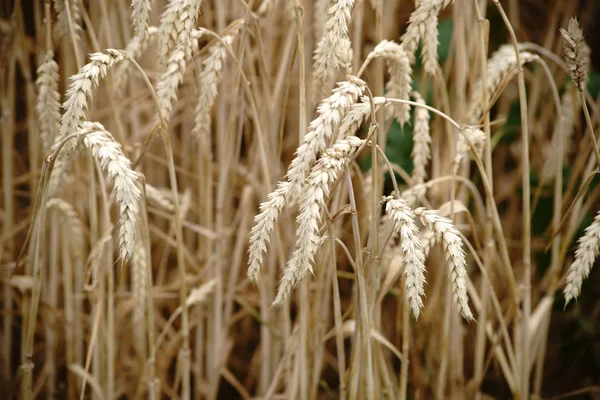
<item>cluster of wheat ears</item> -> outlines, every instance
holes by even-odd
[[[600,212],[574,245],[584,218],[597,212],[598,189],[591,184],[600,162],[595,133],[600,114],[587,89],[589,51],[576,18],[574,1],[555,5],[544,44],[519,42],[518,1],[478,0],[286,0],[148,0],[116,1],[42,0],[3,6],[0,87],[2,139],[1,279],[0,392],[19,398],[175,398],[346,399],[483,398],[487,395],[523,399],[544,395],[545,365],[552,314],[579,296],[600,250]],[[454,23],[449,56],[439,59],[439,19]],[[409,136],[409,171],[395,159],[393,134]],[[545,234],[532,231],[540,198],[550,198],[555,209],[540,217],[548,222]],[[517,139],[507,142],[505,122],[513,104],[519,104]],[[492,48],[489,32],[501,32],[509,42]],[[404,28],[398,19],[403,7],[411,14]],[[549,254],[540,267],[536,253]],[[498,16],[496,26],[490,26],[489,13]],[[565,180],[563,170],[567,164],[573,170]]]

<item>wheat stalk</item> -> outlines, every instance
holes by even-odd
[[[37,75],[36,84],[38,88],[38,95],[36,107],[40,124],[40,135],[42,142],[44,154],[48,152],[60,130],[60,95],[58,91],[59,69],[58,65],[54,60],[54,55],[51,50],[47,50],[44,55],[44,61],[37,70]]]
[[[319,225],[322,216],[321,208],[325,207],[329,195],[330,187],[337,179],[350,157],[365,141],[354,136],[344,139],[336,142],[333,146],[326,150],[313,168],[308,178],[300,200],[300,212],[297,218],[298,228],[296,235],[296,247],[287,265],[280,283],[276,297],[273,302],[274,306],[281,305],[285,300],[298,282],[305,278],[308,271],[312,272],[312,264],[315,255],[322,241],[319,231]]]
[[[566,305],[573,299],[577,298],[581,292],[581,288],[583,279],[587,278],[600,251],[600,212],[598,212],[593,222],[586,228],[583,236],[578,239],[578,247],[575,254],[575,259],[569,268],[566,280],[567,283],[564,292]]]
[[[322,39],[318,43],[316,47],[314,56],[313,87],[313,97],[315,102],[321,99],[329,88],[338,70],[349,66],[352,59],[352,52],[350,40],[348,32],[352,9],[354,5],[354,0],[336,0],[329,8],[327,12],[329,17],[325,26],[325,32]]]
[[[338,84],[338,88],[334,89],[333,94],[322,102],[317,109],[318,116],[310,123],[308,131],[304,136],[303,141],[296,152],[296,156],[291,163],[286,174],[287,182],[280,182],[276,190],[267,196],[267,200],[260,205],[260,212],[255,218],[255,224],[251,231],[249,251],[248,272],[248,278],[253,282],[257,282],[264,255],[267,249],[274,224],[286,203],[291,199],[297,198],[302,190],[305,179],[318,154],[325,148],[327,143],[332,137],[335,130],[344,116],[364,91],[366,85],[362,80],[349,76],[349,80]]]
[[[386,61],[390,75],[390,79],[387,84],[387,97],[395,98],[403,100],[408,100],[410,95],[412,79],[412,70],[409,56],[401,46],[393,41],[382,40],[367,57],[363,65],[367,64],[373,59],[379,57],[383,57]],[[405,103],[397,103],[393,105],[393,115],[402,126],[410,119],[410,106]]]
[[[585,91],[589,61],[589,48],[585,42],[582,31],[576,18],[570,18],[567,29],[560,28],[560,32],[564,40],[563,49],[563,55],[566,61],[572,81],[580,91]]]
[[[424,263],[425,258],[421,244],[417,236],[418,229],[415,223],[415,215],[408,205],[407,201],[388,198],[386,209],[393,224],[393,230],[399,235],[400,241],[399,246],[402,252],[403,258],[405,285],[405,297],[409,303],[414,316],[418,318],[420,310],[423,306],[422,297],[424,293],[425,275],[424,277],[425,267]]]
[[[463,317],[468,320],[472,320],[473,316],[469,307],[468,302],[466,274],[466,261],[462,241],[457,230],[449,219],[441,216],[434,210],[427,210],[421,207],[413,211],[419,217],[424,226],[434,234],[436,241],[443,245],[449,278],[452,286],[453,296],[453,300]]]
[[[407,55],[410,59],[411,63],[414,62],[414,53],[417,48],[420,39],[421,39],[428,34],[427,30],[430,28],[432,23],[434,22],[432,18],[437,16],[441,10],[454,1],[455,0],[423,0],[411,15],[409,20],[409,24],[406,31],[401,39],[401,44]],[[431,42],[427,45],[431,46]]]
[[[192,131],[192,136],[199,140],[202,136],[210,134],[211,130],[211,110],[217,96],[219,79],[224,62],[228,52],[227,48],[231,46],[243,23],[237,22],[228,33],[209,47],[209,54],[203,62],[203,68],[198,78],[200,88],[200,92],[197,105],[195,111],[195,122]]]

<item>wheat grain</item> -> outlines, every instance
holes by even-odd
[[[330,148],[325,151],[312,170],[307,180],[300,202],[300,212],[296,220],[298,224],[296,247],[287,265],[280,283],[276,297],[273,303],[274,306],[281,305],[299,281],[305,278],[306,274],[312,270],[312,262],[322,240],[319,234],[319,225],[322,216],[321,209],[326,206],[326,202],[329,196],[330,187],[337,179],[343,168],[347,163],[348,159],[365,141],[354,136],[351,136],[345,139],[338,141]]]
[[[452,287],[454,302],[465,319],[472,320],[473,316],[470,310],[468,303],[466,276],[466,261],[461,238],[457,230],[449,219],[441,216],[434,210],[427,210],[424,208],[417,208],[414,212],[421,220],[424,226],[434,234],[437,242],[441,242],[444,250],[446,262],[448,269],[448,274]]]
[[[483,151],[483,147],[485,143],[486,137],[485,133],[479,129],[473,126],[467,126],[462,128],[457,141],[456,152],[453,162],[453,173],[457,173],[463,158],[470,150],[469,141],[474,146],[477,152],[477,156],[480,157]]]
[[[589,48],[585,42],[582,31],[576,18],[570,18],[567,29],[560,28],[560,32],[564,40],[563,47],[563,55],[567,64],[572,81],[581,92],[585,90],[589,60]]]
[[[228,52],[226,48],[231,46],[236,36],[243,25],[239,20],[232,28],[227,35],[223,36],[220,41],[217,41],[211,45],[208,51],[209,55],[203,62],[203,69],[199,75],[198,80],[198,84],[200,88],[200,92],[197,105],[195,111],[195,122],[192,131],[192,136],[198,140],[205,135],[209,135],[211,131],[211,110],[217,95],[220,74]]]
[[[369,63],[373,58],[382,57],[386,60],[390,77],[387,86],[387,97],[408,100],[410,95],[412,79],[412,69],[408,54],[404,50],[401,46],[394,42],[386,40],[382,40],[367,57],[365,64]],[[408,104],[396,103],[393,106],[393,115],[402,126],[410,119],[410,107]]]
[[[57,63],[54,60],[54,56],[53,51],[49,50],[44,53],[44,61],[37,70],[37,75],[36,84],[38,88],[38,95],[36,107],[40,124],[40,135],[42,142],[44,154],[48,152],[55,138],[59,134],[60,128],[60,95],[58,91],[59,68]]]
[[[442,10],[455,0],[423,0],[411,15],[409,20],[409,24],[406,31],[401,39],[401,44],[407,55],[410,59],[411,63],[414,62],[414,53],[417,48],[420,39],[427,35],[427,30],[433,22],[432,18],[437,16],[441,10]],[[432,46],[430,42],[428,46]]]
[[[424,293],[425,275],[424,277],[425,267],[424,262],[425,258],[423,252],[420,241],[417,236],[418,229],[415,223],[415,215],[408,205],[404,200],[397,200],[390,198],[387,202],[386,209],[393,223],[393,228],[400,238],[399,246],[402,252],[403,257],[405,285],[405,297],[409,303],[414,316],[418,318],[420,310],[423,306],[422,297]]]
[[[313,72],[313,97],[315,102],[321,99],[329,88],[338,70],[349,66],[352,59],[352,52],[350,40],[348,32],[352,9],[354,5],[354,0],[336,0],[329,8],[327,12],[329,17],[325,26],[325,32],[322,38],[318,43],[315,50]]]
[[[583,280],[588,277],[591,270],[600,250],[600,212],[598,212],[593,222],[586,228],[583,236],[578,239],[578,247],[575,254],[575,259],[569,268],[566,280],[567,282],[564,292],[566,305],[573,299],[575,299],[580,295]]]

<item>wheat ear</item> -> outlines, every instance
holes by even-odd
[[[339,83],[337,88],[329,98],[323,100],[317,109],[318,117],[313,120],[309,126],[308,132],[304,135],[303,142],[299,147],[286,175],[287,182],[280,182],[276,190],[268,195],[267,200],[260,205],[260,212],[255,218],[255,224],[251,231],[249,251],[248,272],[248,278],[256,284],[263,261],[263,255],[267,250],[274,224],[286,203],[290,199],[297,198],[302,190],[305,179],[318,154],[324,149],[344,116],[364,91],[366,84],[360,79],[353,77],[349,77],[349,81]]]
[[[413,166],[412,177],[414,184],[419,184],[424,183],[427,177],[427,173],[426,169],[431,157],[431,142],[430,127],[429,123],[430,119],[429,111],[423,107],[415,107],[414,114],[413,141],[413,147],[411,155],[413,160]],[[417,103],[425,105],[425,101],[419,93],[415,91],[411,94]]]
[[[422,45],[421,56],[425,72],[430,75],[435,75],[438,68],[438,48],[439,44],[438,37],[439,33],[438,28],[438,19],[437,15],[433,15],[427,20],[425,33],[422,39],[423,44]]]
[[[437,17],[440,11],[455,0],[423,0],[411,15],[409,20],[409,24],[406,31],[401,39],[401,44],[411,61],[411,64],[414,60],[414,53],[417,48],[420,39],[424,38],[428,33],[427,31],[434,22],[432,17]],[[430,42],[428,46],[432,46]]]
[[[91,122],[83,122],[77,133],[76,140],[72,139],[68,142],[73,142],[69,148],[63,147],[57,159],[57,163],[63,159],[72,157],[79,146],[89,149],[101,168],[107,173],[109,180],[113,182],[113,192],[120,209],[120,220],[119,245],[120,257],[124,262],[128,261],[133,253],[136,224],[141,192],[138,187],[139,179],[137,175],[131,168],[131,161],[126,158],[121,149],[121,145],[115,141],[111,134],[99,123]]]
[[[131,18],[135,33],[135,36],[143,40],[144,37],[148,35],[149,20],[152,0],[132,0],[131,11]]]
[[[143,240],[137,240],[135,244],[131,267],[132,287],[132,295],[134,307],[133,310],[133,325],[144,324],[144,319],[148,286],[148,261],[145,246]]]
[[[54,7],[57,13],[57,20],[54,29],[54,34],[56,41],[65,36],[70,36],[69,21],[67,10],[67,5],[69,10],[73,27],[74,41],[78,41],[80,38],[80,34],[82,30],[81,25],[81,15],[78,0],[54,0]]]
[[[171,0],[160,18],[158,48],[157,46],[158,70],[162,75],[172,64],[171,59],[174,52],[178,49],[183,52],[182,58],[189,59],[193,50],[192,31],[196,27],[198,15],[202,4],[202,0]]]
[[[367,57],[364,64],[368,64],[373,59],[379,57],[383,57],[386,61],[390,78],[387,84],[387,97],[397,98],[404,100],[408,100],[410,95],[412,79],[412,70],[409,56],[401,46],[393,41],[382,40]],[[402,126],[410,119],[410,105],[396,102],[393,106],[393,115]]]
[[[226,57],[228,53],[227,48],[231,46],[236,36],[243,25],[239,20],[227,34],[210,46],[208,51],[209,55],[203,62],[203,68],[198,78],[200,88],[200,92],[195,111],[195,122],[192,131],[192,136],[198,140],[204,135],[210,134],[211,130],[211,110],[218,92],[218,86],[220,74]]]
[[[485,132],[473,126],[467,126],[462,128],[457,141],[456,152],[453,162],[453,172],[457,174],[461,162],[464,156],[469,153],[470,149],[469,142],[475,147],[478,156],[481,157],[486,138]]]
[[[584,39],[582,31],[576,18],[570,18],[568,25],[567,30],[561,28],[560,32],[564,39],[563,54],[569,69],[569,73],[573,82],[580,91],[584,91],[586,82],[589,62],[589,49]]]
[[[315,102],[321,99],[329,88],[337,72],[341,68],[345,68],[350,65],[352,58],[352,52],[350,40],[348,32],[352,9],[354,5],[354,0],[336,0],[329,8],[327,12],[329,17],[325,26],[325,32],[322,38],[318,43],[315,50],[314,59],[313,84],[313,97]]]
[[[405,200],[388,199],[386,208],[391,220],[393,224],[393,229],[400,237],[400,247],[403,257],[405,285],[405,294],[406,298],[409,303],[414,316],[418,318],[420,310],[423,306],[422,297],[424,293],[425,275],[424,277],[425,267],[424,263],[425,259],[422,247],[417,235],[418,229],[415,223],[415,215]]]
[[[579,98],[573,95],[573,86],[569,84],[561,98],[561,113],[564,118],[558,118],[552,139],[545,150],[546,160],[540,172],[544,179],[551,179],[555,176],[556,166],[558,159],[558,155],[556,149],[560,140],[562,139],[563,147],[563,157],[569,153],[571,146],[571,138],[574,130],[575,112],[575,103]]]
[[[330,187],[337,179],[343,168],[347,163],[350,156],[365,142],[353,135],[345,139],[338,141],[330,148],[325,151],[312,170],[308,178],[300,200],[300,212],[297,218],[298,228],[296,235],[296,248],[286,267],[278,289],[277,295],[273,303],[274,306],[281,305],[291,292],[296,284],[304,278],[308,272],[312,270],[312,262],[322,240],[319,234],[319,225],[322,216],[321,208],[325,207],[330,191]]]
[[[519,51],[519,58],[521,65],[517,67],[517,59],[514,46],[510,44],[501,46],[488,60],[487,67],[487,90],[489,98],[487,104],[490,104],[490,102],[495,95],[505,77],[507,76],[518,67],[522,67],[525,64],[536,60],[540,57],[531,53],[524,51]],[[482,99],[481,78],[476,83],[472,92],[472,96],[469,101],[468,120],[469,124],[478,124],[481,117],[486,110],[482,109],[483,100]]]
[[[37,70],[37,75],[36,84],[38,88],[38,95],[36,107],[40,124],[40,134],[44,153],[48,152],[60,130],[60,95],[58,91],[59,69],[58,65],[54,60],[52,50],[45,51],[44,61]]]
[[[436,241],[441,243],[443,247],[450,281],[452,286],[453,295],[453,299],[460,312],[465,319],[472,320],[473,316],[468,304],[467,285],[466,278],[467,274],[466,269],[466,261],[462,241],[457,230],[450,219],[440,216],[435,210],[427,210],[424,208],[418,208],[413,212],[419,217],[424,226],[434,234]]]
[[[68,223],[71,235],[70,234],[71,241],[70,245],[76,257],[83,259],[83,251],[85,248],[85,239],[86,235],[84,226],[75,209],[71,204],[61,199],[56,198],[54,199],[50,199],[47,203],[47,208],[55,208],[63,215]]]
[[[124,58],[123,52],[119,50],[109,49],[102,53],[94,53],[90,55],[90,62],[81,68],[79,72],[70,78],[71,82],[66,94],[67,98],[63,104],[64,113],[61,118],[60,135],[56,138],[55,143],[65,138],[70,134],[75,133],[85,119],[85,115],[89,106],[93,91],[99,84],[99,80],[105,77],[109,69]],[[48,197],[51,198],[55,195],[61,181],[63,172],[67,168],[69,160],[68,157],[61,157],[56,160],[48,185]],[[73,151],[76,145],[75,141],[67,141],[64,146],[62,152],[67,154]]]
[[[371,102],[368,97],[364,96],[361,101],[352,105],[340,124],[339,126],[336,140],[340,140],[355,134],[363,123],[371,116],[372,107]],[[386,98],[382,97],[373,97],[373,106],[376,112],[382,105],[386,104]]]
[[[566,304],[580,296],[583,279],[587,278],[600,251],[600,212],[598,212],[593,222],[585,229],[585,233],[578,241],[578,247],[575,254],[575,259],[569,268],[566,280],[567,282],[564,292]]]

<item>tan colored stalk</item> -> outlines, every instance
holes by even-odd
[[[529,370],[530,358],[527,334],[531,315],[531,225],[530,196],[530,176],[529,153],[529,133],[526,90],[523,70],[519,67],[518,76],[519,98],[522,130],[521,135],[521,150],[522,156],[521,165],[523,197],[522,203],[523,269],[523,282],[525,286],[525,292],[523,302],[523,315],[520,327],[521,348],[520,371],[520,381],[518,397],[526,400],[529,396]],[[517,38],[508,18],[499,0],[493,0],[502,17],[511,37],[515,52],[517,65],[521,65]]]

